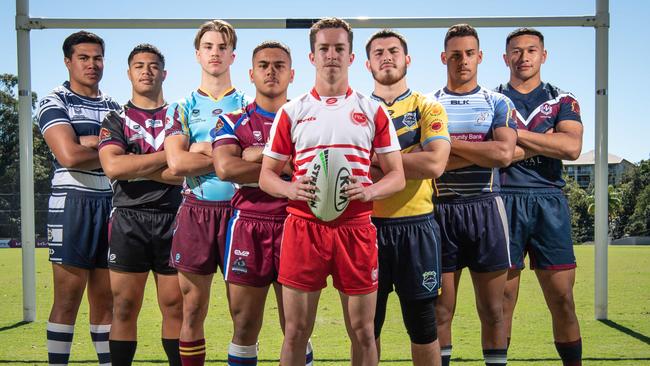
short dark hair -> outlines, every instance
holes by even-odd
[[[474,37],[479,45],[480,45],[478,34],[475,28],[467,24],[457,24],[450,27],[445,35],[444,44],[445,49],[449,40],[456,37],[464,37],[469,36]]]
[[[280,49],[285,52],[288,56],[290,61],[291,61],[291,53],[289,47],[283,43],[278,41],[270,40],[269,41],[265,41],[256,46],[252,53],[252,58],[254,59],[256,54],[261,51],[265,49]]]
[[[309,37],[310,43],[310,47],[312,54],[315,50],[315,43],[316,35],[319,31],[324,29],[339,28],[344,30],[347,32],[350,51],[352,53],[353,43],[353,33],[352,28],[349,23],[342,19],[334,17],[329,17],[327,18],[323,18],[318,21],[314,23],[310,29]]]
[[[544,44],[544,37],[542,33],[536,29],[534,28],[525,27],[521,27],[521,28],[516,29],[510,33],[508,35],[506,39],[506,47],[507,47],[511,39],[512,39],[519,36],[526,35],[530,35],[538,37],[542,45]]]
[[[407,42],[404,36],[391,29],[382,29],[373,34],[368,40],[365,47],[367,57],[369,58],[371,44],[374,40],[379,39],[391,38],[393,37],[399,39],[400,43],[404,50],[404,54],[408,55],[408,49]]]
[[[100,44],[102,51],[102,56],[104,55],[105,49],[105,44],[103,39],[97,35],[93,33],[82,30],[74,33],[68,36],[64,41],[62,48],[64,56],[69,59],[72,57],[73,51],[73,46],[84,43]]]
[[[216,19],[205,22],[199,29],[195,37],[194,42],[195,49],[199,51],[200,41],[204,34],[211,31],[214,31],[222,34],[227,45],[232,46],[233,50],[236,49],[237,43],[237,36],[235,30],[231,24],[222,20]]]
[[[135,55],[142,53],[148,53],[155,54],[158,58],[164,69],[165,64],[165,60],[164,56],[160,50],[156,47],[150,44],[146,43],[142,43],[135,46],[129,55],[127,60],[127,64],[130,65],[131,62]]]

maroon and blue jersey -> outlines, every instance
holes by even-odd
[[[167,109],[167,105],[151,110],[143,109],[134,105],[129,101],[120,112],[110,112],[103,121],[99,135],[99,149],[109,145],[115,145],[121,148],[128,154],[143,155],[163,151],[164,147],[165,130],[164,123]],[[141,178],[129,180],[117,180],[111,181],[113,192],[113,206],[118,207],[162,209],[168,211],[175,211],[181,203],[181,187]]]
[[[276,113],[265,111],[254,102],[239,111],[220,115],[215,127],[211,133],[214,137],[213,142],[213,149],[219,146],[233,144],[237,145],[243,150],[250,147],[256,147],[263,148],[270,137],[270,132]],[[267,215],[286,215],[287,200],[275,198],[262,191],[257,183],[237,184],[237,189],[231,201],[233,208],[249,212],[256,212]]]
[[[579,103],[574,96],[548,83],[542,83],[528,94],[522,94],[507,84],[500,85],[495,90],[509,97],[515,105],[517,112],[517,122],[518,128],[538,133],[545,133],[550,130],[555,129],[558,123],[565,120],[571,120],[581,122]],[[562,160],[539,155],[513,164],[506,168],[501,169],[501,185],[503,189],[513,188],[517,189],[526,188],[562,188],[565,184],[562,175]]]

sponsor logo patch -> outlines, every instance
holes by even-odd
[[[218,116],[223,113],[223,110],[219,108],[212,110],[212,116]]]
[[[336,103],[337,103],[338,99],[339,98],[332,97],[327,99],[326,99],[325,103],[328,105],[332,105]]]
[[[198,109],[193,109],[191,113],[192,115],[192,117],[198,117],[200,114],[200,110]]]
[[[367,117],[364,113],[352,111],[351,114],[351,119],[354,124],[357,124],[363,126],[367,125],[368,121]]]

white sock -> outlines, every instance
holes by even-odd
[[[49,366],[62,365],[67,365],[68,363],[74,331],[74,324],[71,325],[47,322],[47,340],[48,360]]]
[[[95,348],[98,358],[99,362],[99,366],[111,366],[110,350],[109,343],[109,338],[111,326],[110,324],[90,324],[90,329],[91,339]]]
[[[257,363],[258,348],[257,344],[246,346],[237,345],[233,343],[230,343],[228,349],[228,366],[252,365],[256,365]]]

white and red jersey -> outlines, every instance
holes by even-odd
[[[359,178],[363,185],[373,184],[368,174],[372,153],[386,153],[400,150],[398,139],[391,120],[386,111],[379,103],[349,88],[345,95],[336,97],[320,97],[315,89],[285,104],[278,112],[272,126],[269,140],[263,154],[272,158],[285,161],[291,158],[294,170],[292,181],[306,174],[308,166],[319,150],[327,148],[341,149],[352,168],[352,175]],[[370,214],[372,210],[372,202],[351,201],[346,211],[336,220],[346,219]],[[304,201],[289,201],[288,213],[303,217],[316,219]]]

